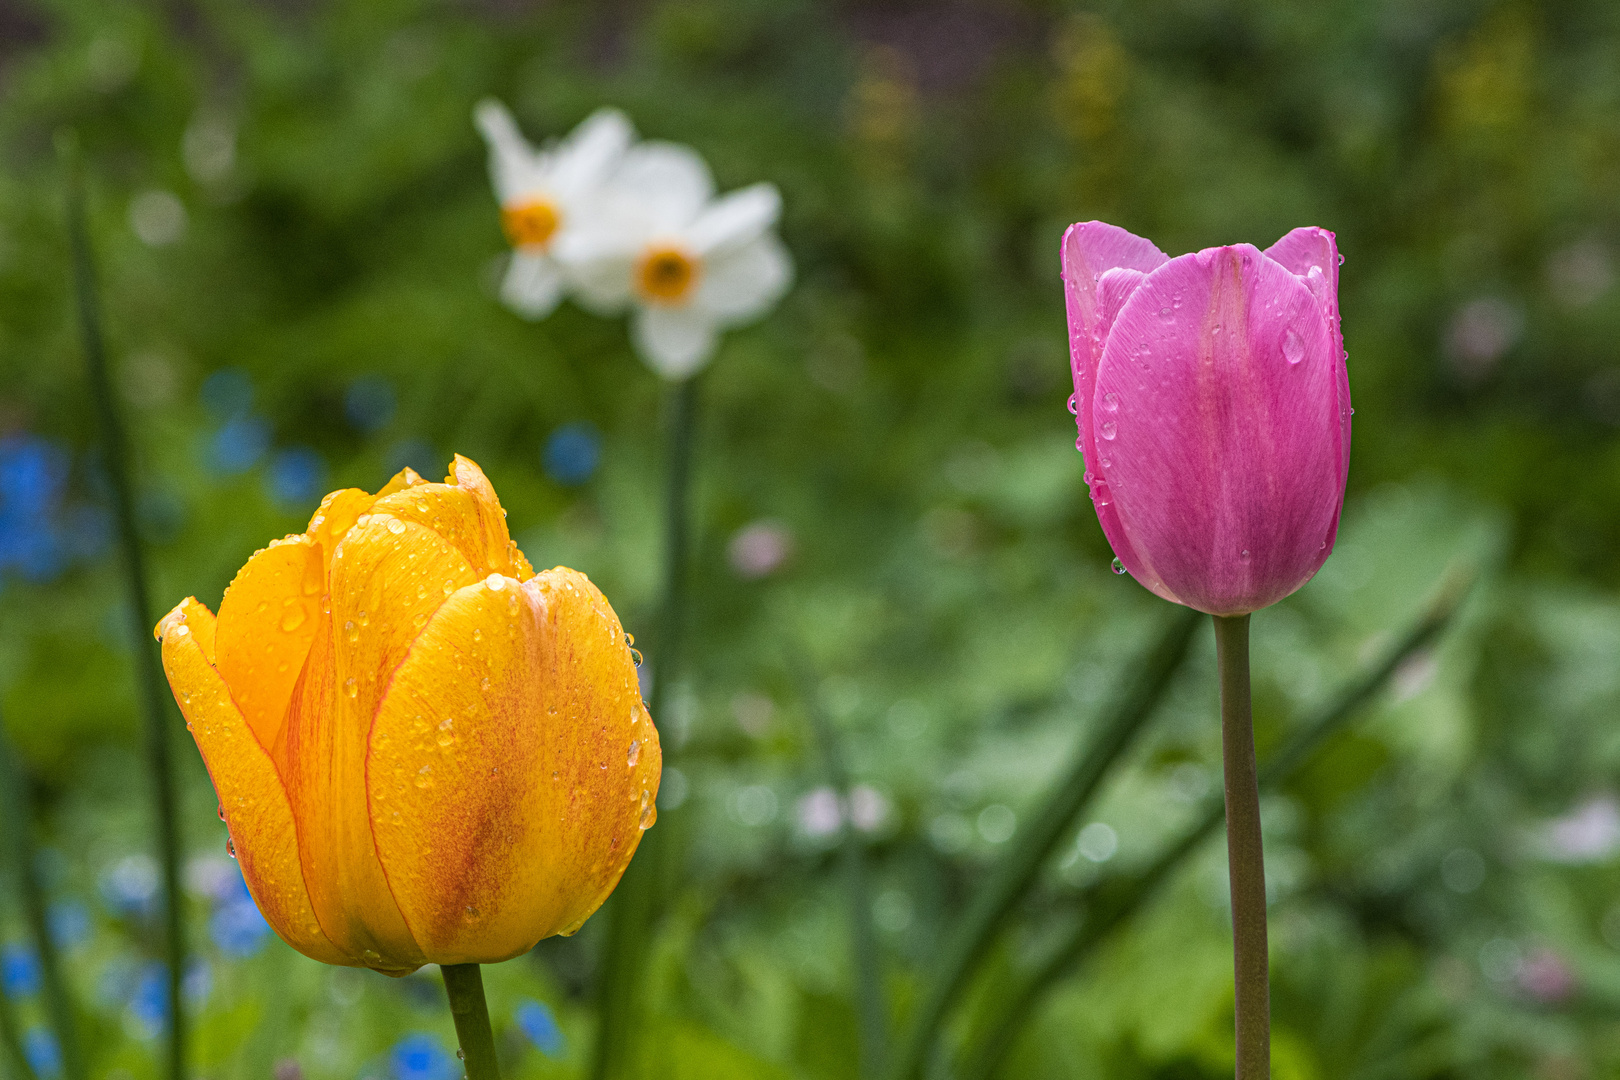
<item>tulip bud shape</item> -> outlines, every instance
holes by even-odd
[[[1314,576],[1333,548],[1347,478],[1351,407],[1337,300],[1339,257],[1331,231],[1297,228],[1264,252],[1244,243],[1169,258],[1147,240],[1096,221],[1072,225],[1063,238],[1062,255],[1079,439],[1094,507],[1122,568],[1164,599],[1223,617],[1251,612],[1285,598]]]
[[[226,591],[217,616],[189,597],[158,624],[165,672],[210,774],[247,886],[271,926],[293,947],[316,960],[403,975],[424,964],[492,963],[521,954],[547,935],[573,933],[613,890],[654,815],[661,760],[658,736],[640,696],[632,653],[612,607],[584,575],[562,567],[537,574],[511,540],[495,492],[476,464],[458,456],[445,483],[436,485],[406,469],[374,496],[352,488],[327,495],[305,532],[274,542],[251,557]]]

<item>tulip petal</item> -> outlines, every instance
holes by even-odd
[[[395,895],[425,952],[439,963],[496,962],[520,954],[548,935],[573,932],[603,902],[621,876],[655,811],[661,756],[657,733],[640,698],[635,667],[621,626],[605,599],[583,574],[559,567],[526,582],[498,578],[457,592],[430,622],[399,669],[373,728],[368,782],[376,843]]]
[[[232,694],[208,658],[217,623],[207,608],[188,597],[159,624],[164,669],[214,785],[247,887],[266,920],[289,945],[311,958],[330,964],[355,965],[359,961],[336,948],[322,932],[305,887],[292,811],[273,762],[233,700]]]
[[[274,753],[281,735],[288,705],[314,639],[325,582],[321,549],[299,534],[274,542],[258,552],[243,566],[225,592],[217,621],[217,669],[261,746]]]
[[[1268,605],[1296,590],[1322,563],[1343,492],[1336,352],[1318,302],[1301,279],[1247,244],[1178,257],[1152,273],[1124,305],[1112,327],[1099,365],[1095,388],[1100,452],[1096,463],[1110,490],[1120,525],[1149,574],[1142,582],[1164,597],[1213,614],[1234,615]]]
[[[413,968],[425,959],[391,894],[375,850],[365,795],[365,764],[371,720],[392,676],[421,630],[449,595],[482,577],[452,543],[430,527],[385,511],[384,507],[434,487],[420,484],[382,499],[350,529],[331,555],[329,619],[323,619],[287,720],[286,781],[299,832],[301,854],[314,908],[329,939],[378,970]]]
[[[374,514],[389,514],[402,520],[426,526],[453,544],[480,578],[494,572],[525,580],[534,574],[533,568],[509,536],[504,512],[492,485],[476,463],[457,454],[445,484],[421,483],[377,499],[370,511]]]

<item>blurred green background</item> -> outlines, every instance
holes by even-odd
[[[499,95],[534,139],[561,134],[602,103],[625,108],[643,134],[693,144],[727,188],[765,179],[780,185],[798,282],[772,317],[729,336],[703,384],[689,675],[665,717],[664,815],[690,837],[649,978],[657,1077],[835,1078],[855,1074],[853,982],[833,801],[805,715],[825,708],[852,762],[855,822],[871,853],[881,961],[898,1031],[951,920],[1075,748],[1167,607],[1110,566],[1075,451],[1056,243],[1068,222],[1101,217],[1178,252],[1320,225],[1337,232],[1356,421],[1349,496],[1339,547],[1315,582],[1253,620],[1261,753],[1393,638],[1459,560],[1482,575],[1459,625],[1266,804],[1278,1078],[1620,1077],[1620,289],[1620,8],[1606,0],[1165,0],[1089,5],[1021,0],[813,4],[804,0],[461,1],[0,1],[0,705],[29,771],[53,912],[98,1080],[156,1077],[163,1020],[152,844],[124,608],[72,309],[55,132],[75,127],[84,146],[115,374],[127,401],[158,612],[191,593],[210,606],[253,550],[302,525],[327,489],[379,486],[404,463],[437,477],[454,451],[485,467],[531,560],[588,572],[634,633],[649,632],[657,604],[663,457],[659,383],[632,355],[623,326],[567,306],[541,324],[518,320],[493,296],[505,251],[471,105]],[[322,968],[269,937],[242,893],[201,763],[179,726],[198,1076],[441,1080],[454,1074],[449,1018],[437,981]],[[1230,945],[1218,839],[1044,1001],[1000,1075],[1007,1078],[1214,1078],[1232,1071]],[[1204,629],[1164,708],[1025,905],[988,978],[1030,963],[1076,889],[1145,864],[1220,784],[1212,642]],[[518,1079],[584,1075],[602,919],[487,973],[498,1035]],[[28,1026],[45,1019],[8,865],[0,878],[0,943],[6,991]],[[947,1042],[972,1034],[971,1000]]]

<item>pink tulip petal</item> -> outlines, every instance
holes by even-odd
[[[1111,497],[1097,467],[1093,433],[1092,406],[1097,368],[1108,328],[1130,292],[1141,282],[1117,276],[1110,280],[1108,291],[1112,306],[1104,311],[1101,281],[1109,272],[1120,268],[1141,272],[1151,271],[1169,260],[1153,243],[1107,223],[1092,221],[1072,225],[1064,234],[1061,251],[1070,338],[1071,366],[1075,391],[1074,403],[1079,433],[1078,445],[1087,467],[1086,477],[1103,530],[1121,563],[1140,581],[1147,585],[1152,576],[1131,548],[1111,507]]]
[[[1131,294],[1110,330],[1097,370],[1094,393],[1099,451],[1094,466],[1107,485],[1118,526],[1143,573],[1139,574],[1116,543],[1116,553],[1143,583],[1162,596],[1214,614],[1240,614],[1274,603],[1304,584],[1324,561],[1344,489],[1338,387],[1343,363],[1330,322],[1304,280],[1247,244],[1182,256],[1163,265]]]

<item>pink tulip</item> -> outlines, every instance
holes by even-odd
[[[1297,228],[1264,252],[1244,243],[1169,258],[1148,241],[1096,220],[1072,225],[1064,236],[1062,250],[1080,447],[1098,519],[1124,570],[1161,597],[1218,616],[1240,615],[1267,606],[1291,594],[1314,575],[1333,548],[1347,476],[1351,407],[1337,301],[1339,255],[1331,231]]]

